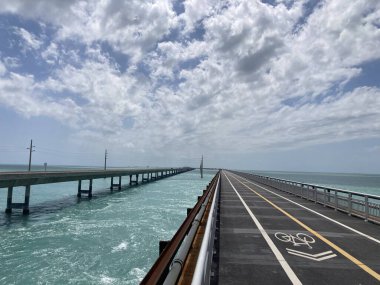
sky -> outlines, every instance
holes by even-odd
[[[33,164],[50,164],[103,166],[105,148],[107,149],[109,166],[198,166],[203,154],[205,167],[266,170],[373,173],[380,172],[380,0],[340,0],[328,1],[306,0],[232,0],[152,0],[148,1],[132,0],[122,1],[0,0],[0,164],[28,163],[28,148],[31,138],[35,147]]]

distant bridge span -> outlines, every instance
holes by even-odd
[[[92,169],[84,170],[53,171],[45,172],[0,172],[0,188],[8,188],[6,213],[11,213],[13,208],[23,209],[24,214],[29,214],[30,187],[33,185],[54,183],[74,181],[78,181],[78,192],[77,196],[81,197],[82,194],[86,194],[90,197],[92,197],[92,183],[93,179],[106,178],[111,177],[111,184],[110,186],[111,192],[114,188],[121,189],[121,178],[124,176],[129,176],[129,185],[139,184],[139,177],[141,174],[141,182],[147,182],[170,176],[192,170],[194,168],[184,167],[179,168],[132,168],[124,169],[96,170]],[[20,186],[25,186],[25,198],[24,203],[13,203],[13,187],[17,187]],[[82,180],[89,180],[89,188],[84,190],[82,188]],[[118,182],[114,184],[114,178],[118,176]]]

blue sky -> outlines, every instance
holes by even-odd
[[[361,172],[379,173],[380,167],[380,2],[376,0],[328,1],[307,0],[235,1],[198,0],[172,1],[71,1],[45,0],[27,1],[0,1],[0,163],[27,163],[28,155],[26,148],[32,138],[36,147],[33,163],[102,166],[105,147],[109,153],[109,165],[118,166],[166,166],[199,165],[201,154],[205,156],[205,166],[241,169],[308,171]]]

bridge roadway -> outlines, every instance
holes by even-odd
[[[234,172],[222,171],[220,196],[219,229],[219,245],[216,249],[217,256],[213,265],[215,269],[211,283],[218,284],[380,284],[380,226],[348,215],[309,201],[257,183],[251,180],[249,174]]]
[[[0,188],[23,186],[53,183],[73,181],[81,180],[123,176],[145,174],[154,174],[163,176],[169,174],[176,174],[191,170],[193,168],[184,167],[182,168],[141,168],[109,169],[105,170],[93,169],[73,170],[57,171],[49,171],[45,172],[43,171],[21,172],[0,172]]]
[[[45,172],[43,171],[23,172],[0,172],[0,188],[8,188],[6,213],[11,213],[13,209],[22,209],[24,214],[28,214],[29,212],[30,190],[32,185],[54,183],[73,181],[78,181],[78,192],[77,196],[80,197],[85,193],[90,199],[92,196],[92,185],[93,179],[104,178],[110,177],[111,179],[110,189],[112,192],[114,188],[121,189],[123,176],[129,176],[129,184],[131,185],[139,183],[139,176],[141,173],[141,182],[147,182],[158,179],[192,170],[192,168],[186,167],[180,168],[136,168],[97,170],[91,169],[76,170],[56,171]],[[23,203],[13,203],[13,187],[25,186],[25,198]],[[88,189],[82,189],[82,180],[88,180]],[[114,178],[118,178],[118,182],[114,183]],[[132,179],[134,175],[136,179]]]

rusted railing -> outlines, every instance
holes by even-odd
[[[184,261],[176,258],[175,263],[174,261],[176,254],[180,253],[181,256],[189,248],[189,244],[191,245],[196,229],[193,225],[198,226],[205,207],[215,190],[220,175],[219,171],[209,184],[203,194],[190,212],[187,217],[171,240],[167,245],[143,280],[140,284],[163,284],[169,273],[172,265],[175,269],[170,275],[170,279],[173,280],[178,277],[183,265]]]

